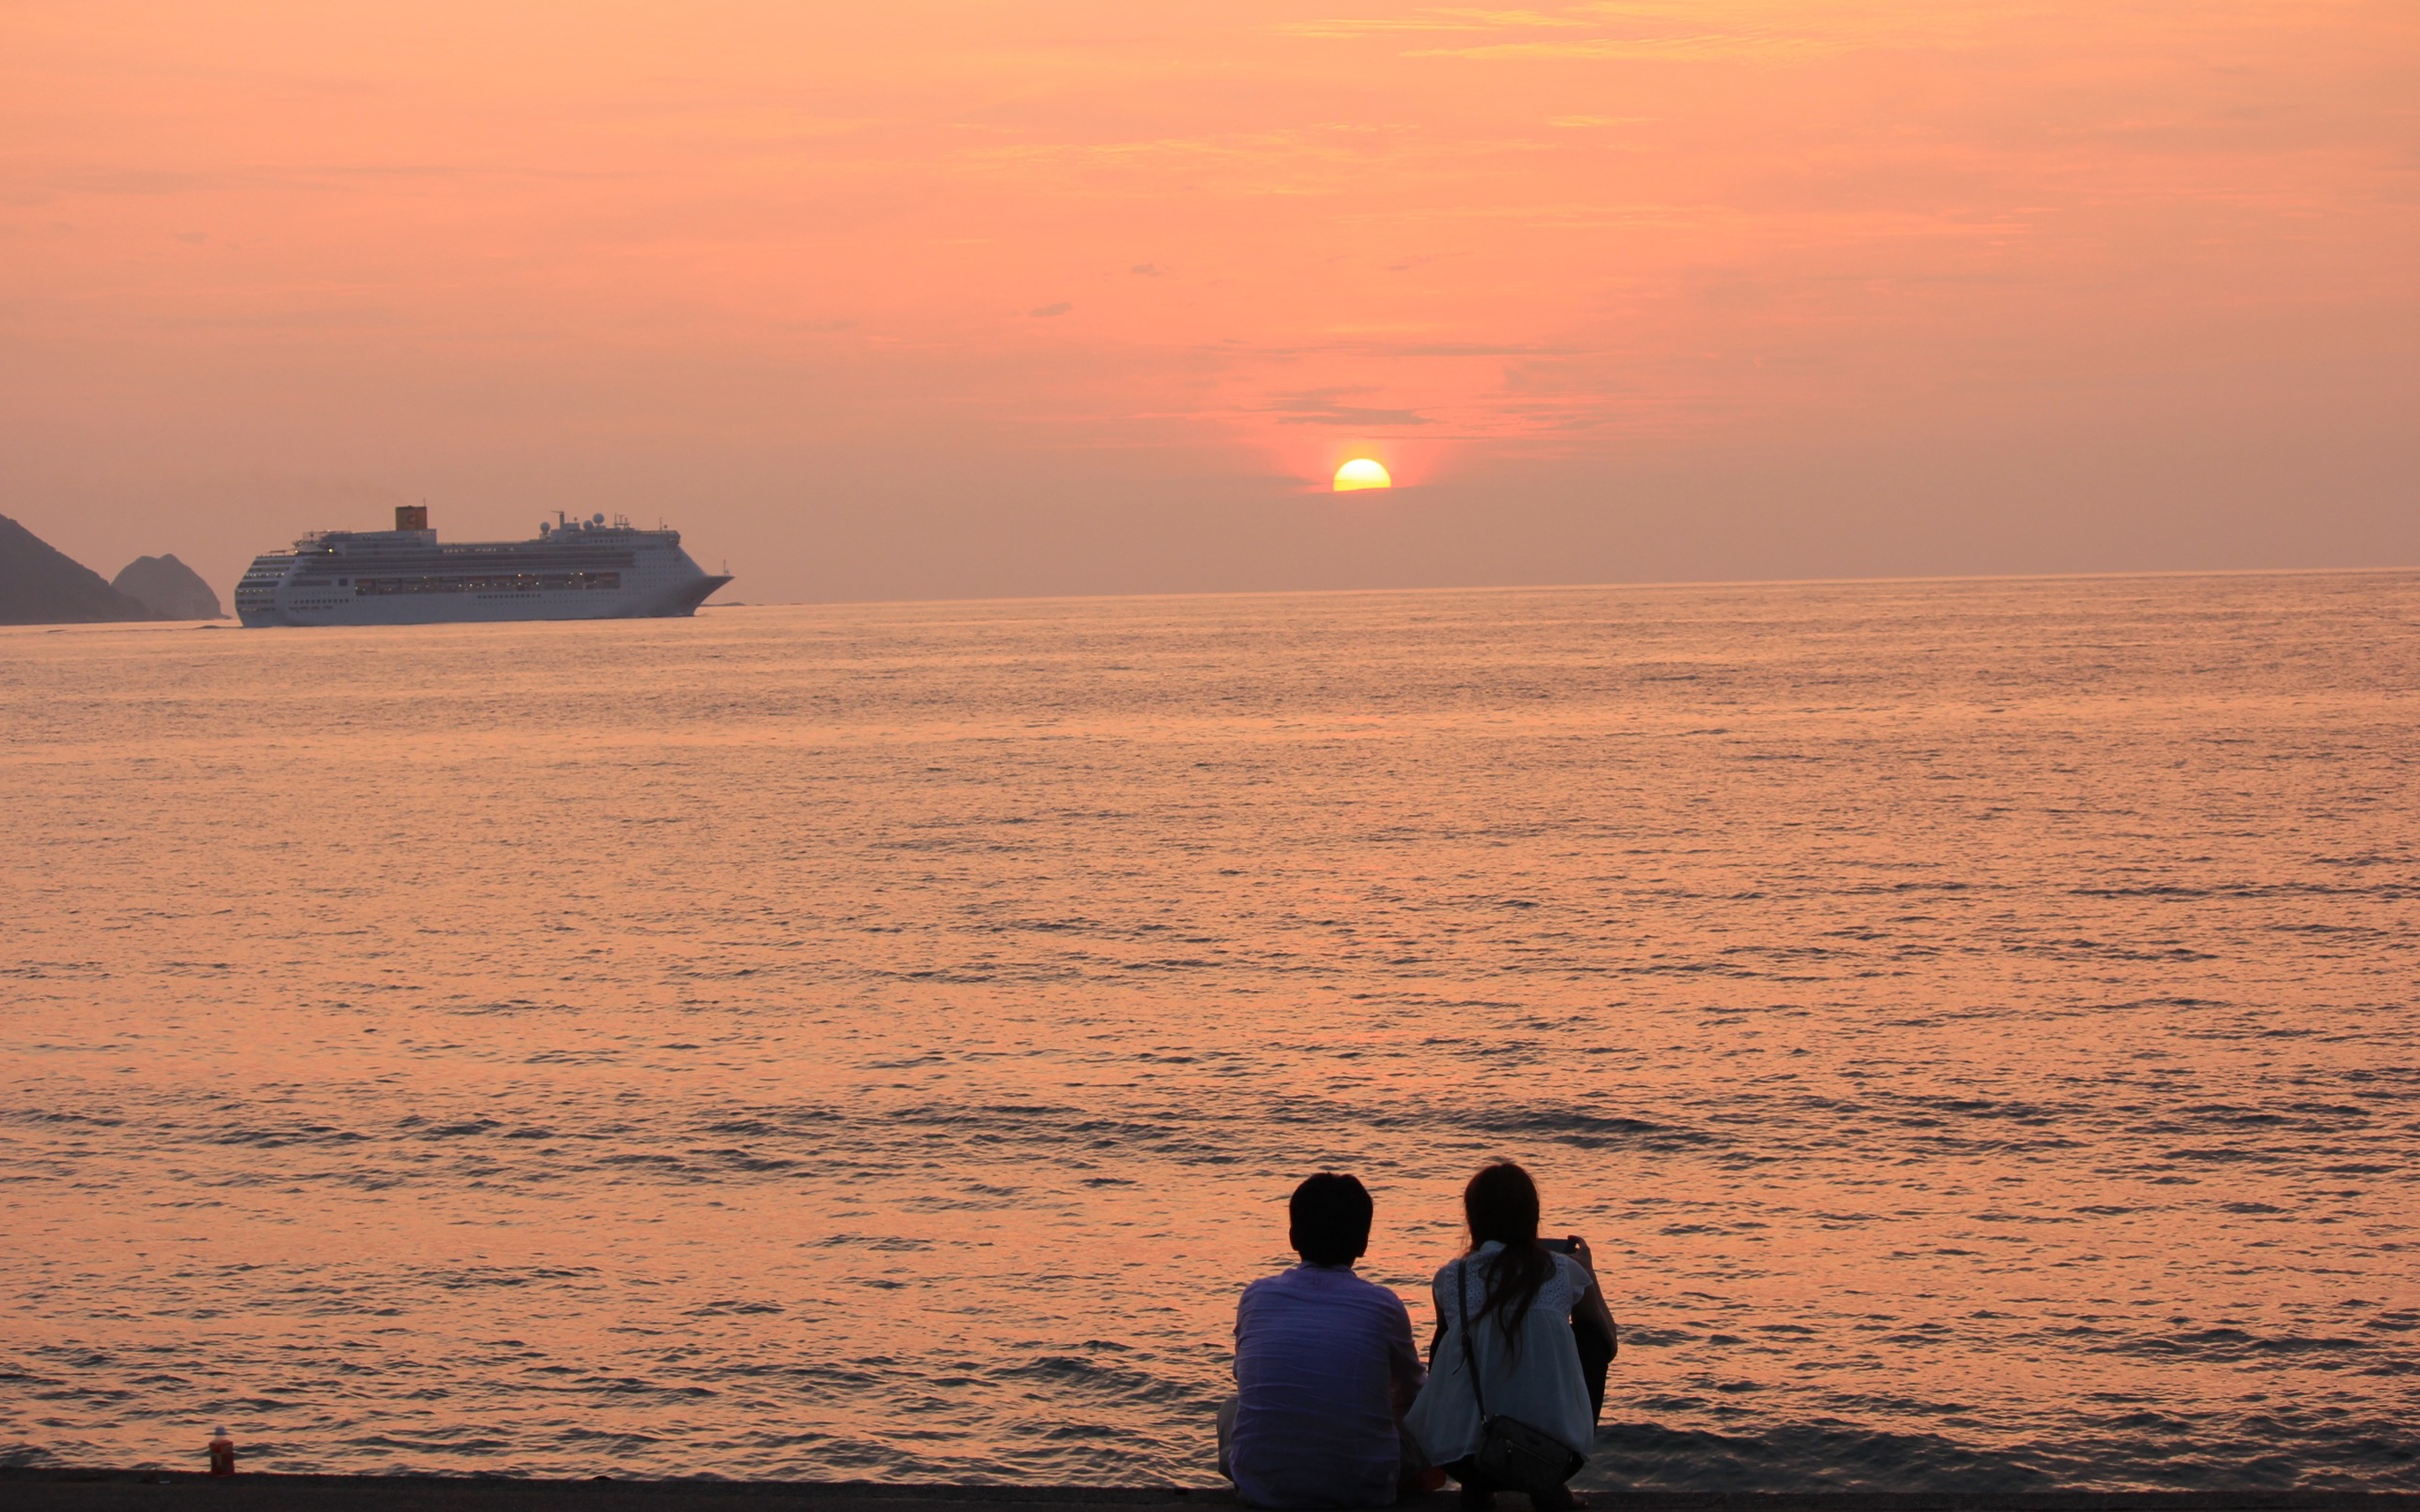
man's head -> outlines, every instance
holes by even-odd
[[[1366,1253],[1373,1214],[1373,1199],[1355,1177],[1324,1172],[1302,1180],[1290,1198],[1290,1244],[1307,1263],[1327,1266],[1348,1265]]]

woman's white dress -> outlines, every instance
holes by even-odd
[[[1511,1350],[1496,1316],[1478,1317],[1486,1301],[1488,1261],[1502,1246],[1492,1241],[1465,1259],[1450,1262],[1435,1274],[1433,1300],[1446,1329],[1427,1381],[1406,1416],[1405,1425],[1434,1465],[1447,1465],[1474,1454],[1481,1443],[1481,1424],[1466,1361],[1455,1288],[1461,1272],[1468,1263],[1468,1308],[1473,1323],[1472,1342],[1490,1414],[1520,1419],[1585,1455],[1594,1439],[1593,1414],[1569,1319],[1591,1283],[1589,1272],[1571,1257],[1553,1252],[1554,1269],[1518,1325],[1519,1350]]]

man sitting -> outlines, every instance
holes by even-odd
[[[1420,1473],[1399,1422],[1424,1381],[1406,1308],[1395,1292],[1355,1276],[1352,1266],[1367,1250],[1373,1204],[1361,1183],[1352,1177],[1322,1172],[1302,1181],[1291,1197],[1289,1241],[1303,1263],[1248,1286],[1236,1310],[1234,1372],[1239,1393],[1219,1412],[1220,1465],[1248,1504],[1270,1508],[1355,1508],[1390,1505]]]

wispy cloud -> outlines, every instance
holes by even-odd
[[[1678,6],[1652,0],[1595,0],[1548,10],[1430,7],[1393,16],[1329,18],[1285,23],[1276,28],[1281,35],[1323,39],[1460,37],[1474,40],[1409,50],[1404,56],[1494,59],[1668,59],[1722,57],[1774,59],[1824,54],[1871,43],[1912,29],[1908,19],[1838,8],[1817,14],[1802,7],[1745,0]],[[1914,24],[1930,37],[1956,27],[1947,22]],[[1539,36],[1540,32],[1595,34]]]
[[[1268,410],[1278,416],[1278,424],[1291,425],[1329,425],[1370,429],[1427,425],[1435,423],[1415,409],[1342,404],[1337,396],[1360,391],[1346,389],[1328,389],[1281,396]]]
[[[1471,33],[1523,28],[1560,28],[1585,25],[1580,20],[1527,9],[1503,10],[1465,8],[1424,8],[1405,17],[1340,18],[1283,23],[1275,29],[1281,35],[1322,38],[1342,38],[1406,33]]]
[[[1826,42],[1802,36],[1701,32],[1658,36],[1620,38],[1598,37],[1486,43],[1465,47],[1419,49],[1407,53],[1408,56],[1484,59],[1672,60],[1725,57],[1772,59],[1810,56],[1847,50],[1853,44],[1843,41]]]

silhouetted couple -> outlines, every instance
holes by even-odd
[[[1465,1508],[1486,1508],[1499,1489],[1526,1491],[1538,1512],[1579,1506],[1566,1485],[1590,1449],[1607,1366],[1617,1350],[1615,1326],[1583,1240],[1540,1242],[1538,1189],[1521,1166],[1500,1163],[1479,1171],[1463,1193],[1469,1248],[1436,1273],[1432,1292],[1437,1322],[1424,1369],[1402,1299],[1352,1273],[1368,1245],[1373,1204],[1357,1179],[1326,1172],[1304,1180],[1291,1197],[1289,1241],[1302,1263],[1248,1286],[1237,1307],[1234,1372],[1239,1393],[1219,1411],[1220,1466],[1248,1504],[1275,1509],[1388,1506],[1405,1492],[1459,1480]]]

